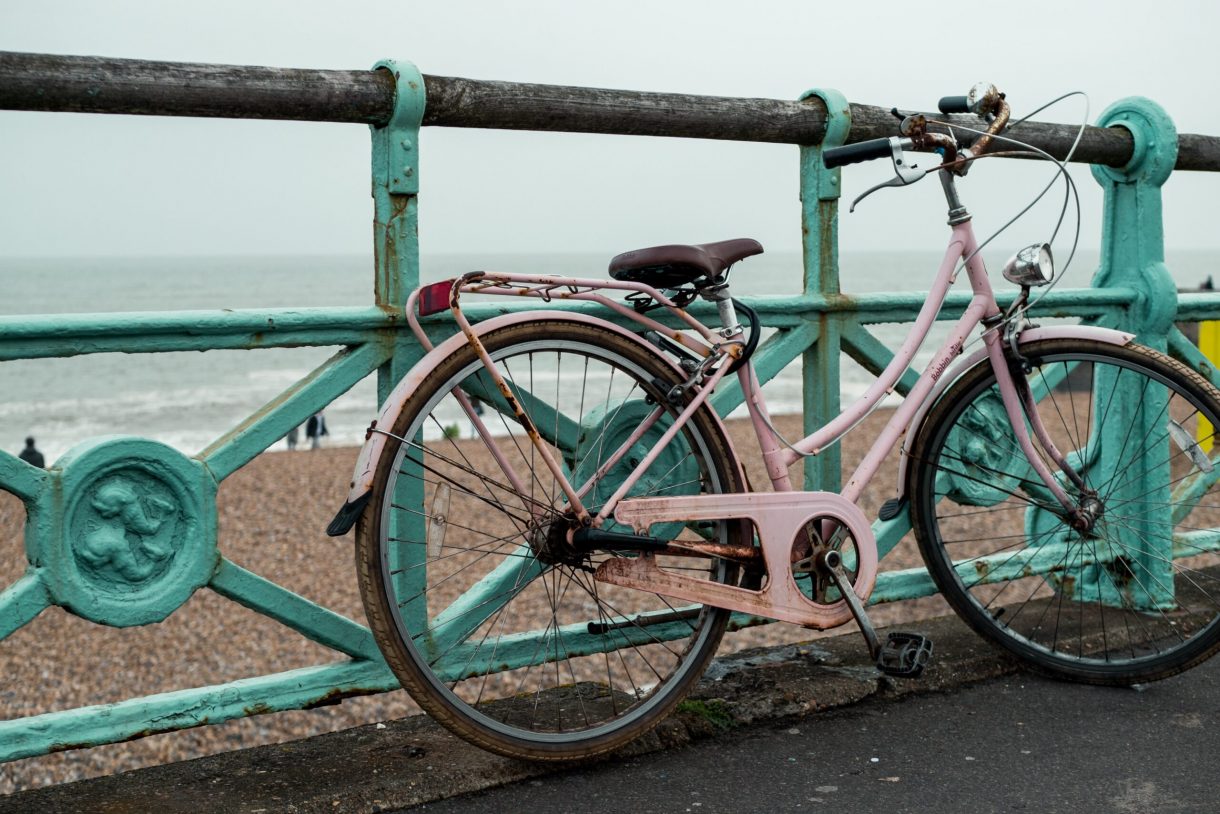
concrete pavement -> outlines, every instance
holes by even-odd
[[[780,725],[771,724],[659,754],[639,756],[588,770],[566,772],[409,809],[432,814],[491,811],[568,812],[696,812],[700,814],[737,814],[741,812],[860,812],[964,814],[1023,812],[1078,814],[1140,814],[1220,811],[1220,791],[1214,778],[1220,751],[1220,660],[1213,660],[1183,675],[1136,690],[1073,685],[1020,673],[942,694],[886,704],[875,700]]]

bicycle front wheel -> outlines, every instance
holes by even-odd
[[[1220,425],[1220,393],[1197,373],[1161,354],[1139,345],[1117,346],[1083,340],[1049,340],[1022,346],[1040,419],[1085,486],[1077,486],[1044,454],[1047,465],[1075,503],[1096,517],[1083,528],[1061,507],[1020,450],[989,363],[968,370],[934,405],[913,444],[907,484],[913,528],[929,571],[949,603],[974,629],[1041,672],[1081,682],[1122,685],[1164,678],[1195,665],[1220,649],[1220,466],[1213,447],[1215,427]]]
[[[613,750],[655,725],[687,692],[717,648],[728,617],[727,610],[676,604],[663,596],[596,582],[592,572],[613,552],[580,553],[569,542],[565,495],[472,349],[464,345],[436,368],[409,399],[394,425],[357,533],[357,561],[367,616],[387,661],[418,704],[456,734],[482,747],[508,756],[556,760],[583,758]],[[604,328],[563,321],[541,321],[494,330],[481,341],[587,509],[595,514],[658,441],[682,408],[664,397],[679,375],[651,349]],[[636,482],[628,497],[696,495],[740,491],[745,487],[721,426],[707,407],[696,412]],[[651,534],[668,539],[714,539],[736,543],[740,524],[716,523],[655,526]],[[709,580],[736,581],[740,570],[722,559],[657,556],[661,568],[702,572]],[[461,402],[475,406],[473,419]]]

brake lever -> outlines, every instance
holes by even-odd
[[[878,190],[888,187],[898,187],[912,184],[919,180],[926,175],[926,171],[919,169],[917,164],[905,162],[903,155],[904,142],[909,144],[910,140],[897,137],[890,137],[891,158],[896,175],[888,181],[875,185],[854,199],[849,209],[849,213],[853,212],[856,207],[862,200]]]

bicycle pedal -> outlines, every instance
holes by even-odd
[[[883,521],[888,521],[893,519],[899,515],[904,507],[906,502],[906,498],[891,498],[884,503],[880,509],[878,515],[879,519]]]
[[[931,658],[933,647],[932,640],[921,634],[894,631],[889,633],[877,657],[877,668],[887,675],[905,678],[914,678],[920,675]]]

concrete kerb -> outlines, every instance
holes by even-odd
[[[509,760],[467,745],[422,715],[289,742],[247,749],[0,797],[0,812],[156,812],[194,814],[202,811],[295,813],[391,811],[538,776],[579,769]],[[931,635],[937,649],[931,666],[919,680],[907,681],[886,678],[868,664],[861,639],[853,632],[804,644],[739,652],[716,660],[678,712],[649,734],[609,760],[667,749],[709,737],[732,737],[740,728],[780,722],[863,702],[882,702],[920,694],[945,691],[1016,671],[1017,667],[952,616],[905,625]]]

